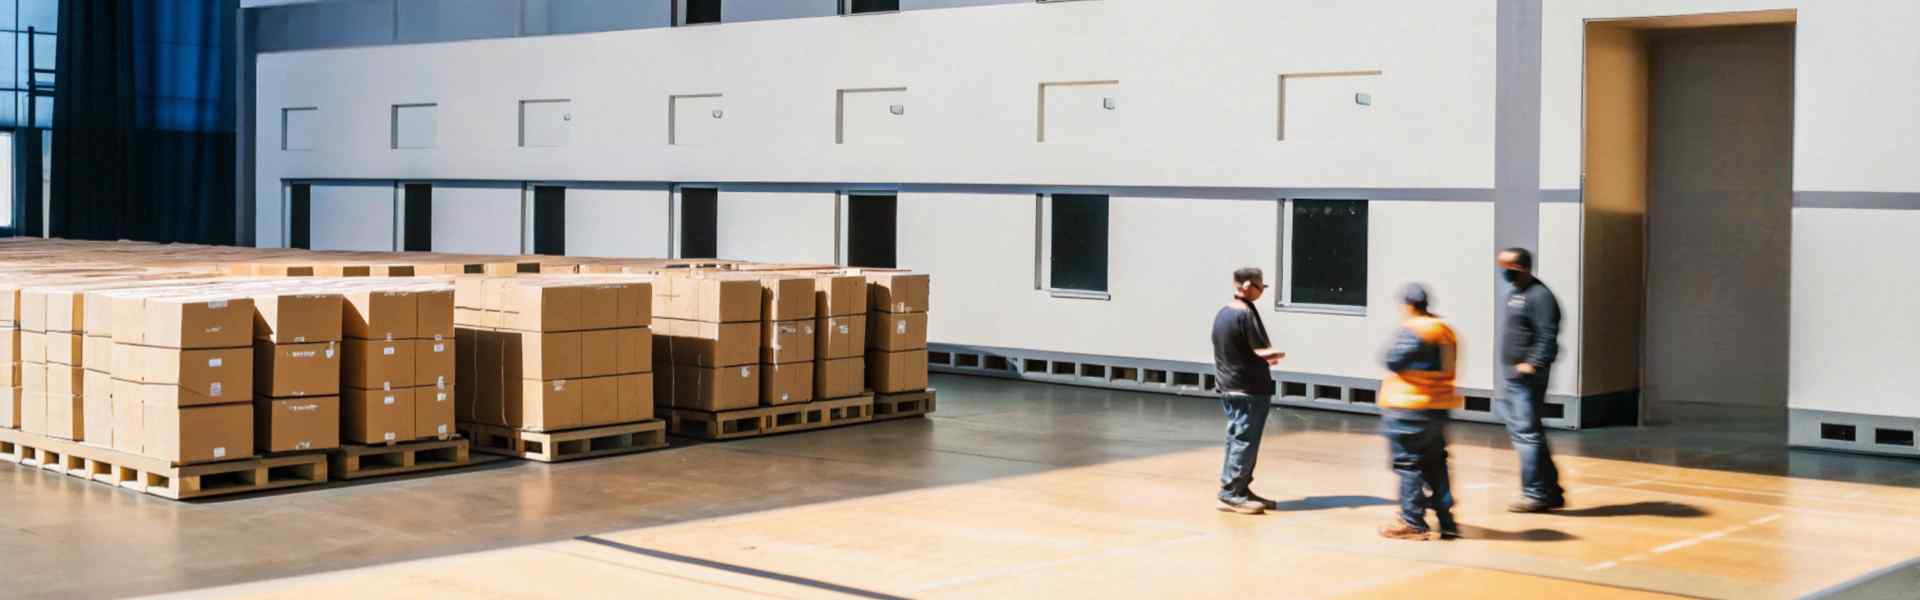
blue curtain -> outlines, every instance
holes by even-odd
[[[231,244],[235,236],[235,62],[237,0],[61,0],[56,58],[50,223],[52,235],[66,238]]]

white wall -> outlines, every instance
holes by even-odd
[[[1920,210],[1794,209],[1794,234],[1791,348],[1789,360],[1789,408],[1920,418],[1920,402],[1916,402],[1912,382],[1917,354],[1915,340],[1920,338],[1920,312],[1916,312],[1920,289],[1914,258],[1920,255]]]
[[[457,184],[435,183],[432,192],[432,208],[431,246],[434,252],[484,254],[520,254],[522,250],[523,218],[523,188],[518,184]]]
[[[648,189],[605,187],[570,186],[566,190],[566,252],[572,256],[626,257],[666,257],[671,255],[669,213],[670,193],[666,188]]]
[[[718,194],[716,222],[718,256],[728,259],[765,262],[833,264],[836,247],[834,213],[835,194],[744,191],[721,189]]]
[[[395,225],[394,216],[395,186],[389,182],[375,183],[313,183],[310,189],[310,247],[315,250],[390,251],[395,249]],[[277,191],[272,197],[277,205],[283,195]],[[273,232],[282,231],[276,221]]]

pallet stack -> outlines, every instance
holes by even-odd
[[[112,433],[115,449],[183,465],[250,457],[254,455],[253,414],[253,305],[250,297],[219,289],[160,288],[113,295],[112,395],[114,410]]]
[[[654,352],[671,363],[656,379],[656,405],[672,409],[673,413],[696,412],[714,413],[753,408],[760,404],[761,376],[760,359],[763,287],[757,280],[745,278],[716,278],[691,274],[666,276],[656,282],[654,298],[658,311],[654,319]]]
[[[429,281],[366,280],[337,282],[331,286],[344,296],[342,357],[342,446],[331,455],[335,478],[351,479],[457,466],[468,462],[469,442],[457,436],[455,301],[453,290],[446,283]]]
[[[269,290],[252,295],[256,313],[254,335],[256,449],[264,453],[335,449],[340,446],[343,321],[344,302],[341,294],[300,292],[301,285],[274,284]]]
[[[928,381],[927,329],[931,279],[924,273],[884,272],[867,272],[870,311],[866,358],[869,386],[876,393],[875,419],[882,419],[912,416],[932,411],[933,397],[927,391]]]
[[[755,277],[762,285],[762,308],[763,318],[760,337],[761,405],[777,406],[810,402],[815,396],[816,297],[814,281],[808,277],[774,274]]]
[[[816,399],[827,400],[854,397],[864,393],[866,385],[865,347],[867,338],[869,293],[863,276],[841,272],[827,272],[815,276],[818,317],[816,321]]]

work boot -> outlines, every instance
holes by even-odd
[[[1382,526],[1377,530],[1380,536],[1389,539],[1416,541],[1425,541],[1429,540],[1430,531],[1423,528],[1416,528],[1402,522],[1397,522]]]
[[[1524,498],[1508,505],[1508,511],[1514,513],[1543,513],[1566,507],[1564,499],[1550,501],[1536,498]]]
[[[1458,525],[1453,519],[1451,515],[1442,515],[1437,519],[1438,525],[1436,529],[1440,538],[1444,540],[1457,539],[1461,537]]]
[[[1260,496],[1249,490],[1247,493],[1247,499],[1259,503],[1266,510],[1278,510],[1278,502]]]
[[[1239,498],[1235,499],[1220,498],[1216,507],[1218,511],[1229,512],[1247,515],[1259,515],[1265,513],[1265,505],[1257,501],[1246,498]]]

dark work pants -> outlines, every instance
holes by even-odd
[[[1548,382],[1547,373],[1543,371],[1533,376],[1510,377],[1505,384],[1505,392],[1499,403],[1512,445],[1519,457],[1523,494],[1526,498],[1548,502],[1563,502],[1563,489],[1559,486],[1557,469],[1553,461],[1540,414]]]
[[[1399,479],[1399,496],[1402,522],[1418,530],[1428,530],[1424,512],[1429,509],[1434,511],[1442,530],[1451,530],[1454,526],[1451,509],[1453,505],[1446,451],[1446,429],[1450,420],[1449,414],[1442,410],[1416,410],[1386,409],[1381,420],[1381,431],[1388,441],[1392,468]]]
[[[1232,392],[1220,394],[1227,419],[1227,438],[1219,498],[1223,500],[1235,501],[1247,499],[1253,477],[1259,449],[1271,406],[1271,395],[1252,395]]]

